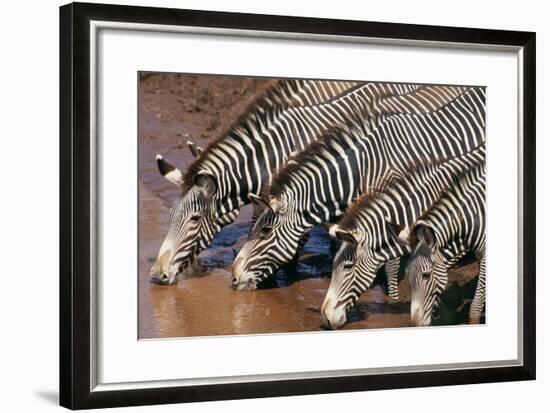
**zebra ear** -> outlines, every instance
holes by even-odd
[[[272,209],[268,200],[264,199],[264,198],[253,193],[248,193],[248,197],[251,201],[253,204],[255,211],[258,215],[266,208]]]
[[[284,203],[281,199],[275,198],[274,198],[269,201],[269,203],[270,209],[275,213],[279,213],[283,212],[284,214]]]
[[[422,224],[420,224],[415,226],[414,231],[415,237],[419,240],[417,241],[423,242],[431,248],[435,245],[435,234],[432,228]]]
[[[160,154],[156,154],[156,162],[160,173],[169,181],[182,188],[184,182],[183,175],[179,169],[164,160]]]
[[[324,223],[323,226],[327,229],[328,233],[332,238],[337,239],[343,242],[346,242],[352,245],[357,245],[357,239],[352,231],[343,229],[336,224],[328,224]]]
[[[386,226],[387,224],[388,231],[393,237],[397,243],[403,246],[408,245],[410,240],[409,241],[410,235],[410,229],[402,225],[396,224],[386,220]]]
[[[202,148],[195,145],[194,142],[190,141],[187,141],[187,144],[190,151],[192,155],[196,158],[200,156],[202,154],[203,150]]]
[[[207,199],[211,199],[214,195],[216,191],[217,187],[216,183],[214,179],[211,175],[205,174],[200,174],[195,177],[194,182],[195,185],[203,189],[204,192],[206,193]]]

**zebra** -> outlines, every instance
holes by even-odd
[[[182,197],[175,202],[171,209],[169,229],[156,261],[151,270],[151,277],[155,282],[168,284],[176,282],[179,276],[202,249],[207,248],[215,235],[224,226],[233,222],[242,206],[249,203],[260,191],[263,184],[271,181],[273,175],[288,159],[293,152],[299,151],[319,137],[326,128],[347,123],[354,112],[366,108],[366,113],[372,114],[366,123],[369,128],[378,120],[389,114],[408,110],[412,113],[423,113],[441,105],[463,93],[466,87],[446,87],[440,86],[424,87],[420,85],[375,83],[344,84],[348,89],[341,91],[343,86],[326,81],[318,87],[332,90],[336,95],[323,104],[289,107],[280,102],[282,93],[269,93],[259,101],[254,110],[238,120],[224,137],[211,143],[191,165],[185,175],[178,169],[166,162],[161,155],[157,156],[157,164],[162,175],[182,189]],[[328,95],[318,93],[319,98]]]
[[[336,219],[359,193],[375,187],[391,167],[397,169],[412,162],[428,159],[443,159],[467,152],[485,142],[485,89],[481,87],[472,87],[435,111],[419,114],[406,113],[388,116],[371,134],[366,123],[332,134],[307,148],[290,161],[275,177],[268,192],[262,197],[254,197],[254,202],[262,204],[265,209],[251,230],[249,238],[234,261],[232,284],[234,288],[242,290],[255,289],[260,281],[274,274],[277,269],[288,262],[296,252],[301,239],[314,225]],[[364,114],[360,116],[368,122],[369,117]]]
[[[470,307],[469,322],[478,325],[485,303],[486,251],[486,181],[484,165],[479,165],[463,178],[448,192],[420,219],[416,223],[412,231],[411,244],[412,252],[406,267],[411,289],[411,321],[418,326],[430,325],[433,311],[440,302],[441,295],[446,286],[448,269],[468,251],[473,251],[480,262],[478,281],[474,297]]]
[[[485,162],[485,143],[473,150],[461,155],[441,161],[426,160],[388,175],[384,183],[378,188],[361,196],[346,213],[338,224],[327,225],[328,232],[333,237],[342,241],[341,247],[334,259],[331,283],[321,308],[322,322],[323,327],[333,329],[341,328],[346,322],[346,311],[352,307],[363,292],[370,287],[380,266],[385,262],[406,255],[409,251],[407,241],[412,225],[427,211],[469,171]]]

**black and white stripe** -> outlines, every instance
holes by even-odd
[[[448,269],[468,251],[474,252],[480,262],[478,282],[474,298],[470,308],[470,323],[478,323],[485,304],[486,248],[486,180],[484,164],[473,169],[446,193],[416,224],[413,231],[414,237],[411,256],[406,269],[411,287],[411,319],[417,325],[431,325],[433,311],[439,303],[447,282]]]
[[[233,285],[240,289],[254,289],[259,281],[274,274],[277,268],[289,261],[296,252],[299,241],[313,225],[334,221],[360,193],[371,190],[381,183],[391,169],[401,170],[408,165],[427,160],[439,160],[457,156],[475,148],[485,142],[485,92],[483,88],[474,87],[467,90],[437,110],[419,114],[405,113],[387,116],[371,134],[371,116],[363,116],[364,122],[357,128],[357,122],[349,129],[329,133],[294,158],[278,173],[271,186],[268,197],[262,201],[267,207],[253,227],[251,236],[236,258],[233,271]]]
[[[305,92],[301,95],[296,91],[300,89],[287,80],[282,87],[267,95],[255,109],[241,120],[225,137],[208,146],[183,177],[183,193],[180,202],[188,205],[179,209],[183,213],[172,215],[178,224],[169,226],[185,234],[184,238],[177,241],[182,243],[172,245],[170,257],[166,263],[161,262],[154,266],[152,272],[153,279],[167,278],[175,281],[177,277],[163,275],[166,271],[179,274],[185,265],[175,266],[176,261],[181,262],[180,258],[190,261],[203,249],[209,245],[217,232],[235,219],[241,206],[250,202],[250,196],[260,192],[262,185],[271,181],[273,173],[285,164],[291,154],[301,150],[319,137],[326,128],[348,123],[354,112],[367,108],[370,115],[366,127],[373,125],[375,121],[397,111],[407,110],[413,113],[420,113],[449,100],[463,91],[465,87],[421,87],[417,85],[372,83],[364,84],[354,84],[324,81],[299,81]],[[192,203],[196,196],[202,196],[209,201],[207,211],[198,210]],[[295,103],[312,103],[331,95],[327,103],[311,106],[289,106],[287,99]],[[401,95],[416,90],[415,96],[397,103],[390,97]],[[190,214],[200,217],[201,225],[195,226],[189,225]],[[174,235],[168,234],[167,238],[175,239]],[[202,188],[199,182],[208,184]],[[195,195],[186,196],[190,192]]]
[[[485,144],[462,155],[439,162],[427,160],[404,170],[397,176],[390,174],[383,188],[364,195],[354,204],[339,223],[330,227],[329,233],[334,237],[343,241],[341,248],[334,260],[331,283],[321,310],[324,326],[328,328],[339,328],[346,322],[346,311],[352,307],[363,292],[371,286],[377,271],[383,263],[401,257],[409,252],[406,242],[409,235],[409,228],[427,211],[465,174],[472,168],[485,163]]]
[[[225,225],[233,221],[238,213],[238,206],[242,201],[238,183],[251,176],[245,169],[250,165],[245,161],[252,151],[248,145],[253,140],[252,148],[261,146],[267,130],[278,121],[281,115],[290,108],[310,104],[318,104],[358,86],[358,82],[315,81],[302,80],[284,80],[279,82],[265,94],[245,116],[239,120],[223,139],[216,141],[205,150],[197,151],[198,158],[191,166],[185,176],[181,171],[164,160],[161,155],[157,155],[157,163],[160,173],[167,179],[182,189],[182,196],[171,208],[169,230],[161,247],[156,261],[151,270],[152,280],[163,284],[176,282],[181,271],[191,263],[200,250],[207,247],[215,235]],[[238,176],[237,183],[230,189],[227,185],[226,174]],[[225,202],[226,198],[231,198],[232,202]]]

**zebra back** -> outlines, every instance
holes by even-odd
[[[438,200],[426,214],[417,220],[416,226],[423,226],[431,229],[435,237],[435,248],[446,251],[446,254],[458,255],[465,249],[481,254],[485,251],[486,201],[486,184],[485,165],[482,164],[472,170]]]
[[[428,104],[422,106],[417,102],[428,101],[425,96],[431,96],[431,104],[441,106],[463,93],[464,87],[447,87],[447,94],[435,92],[428,88],[417,85],[379,84],[358,85],[323,104],[309,106],[291,107],[278,115],[275,121],[266,123],[265,112],[252,114],[239,123],[224,139],[213,143],[189,169],[185,180],[190,183],[195,181],[197,174],[209,174],[215,176],[218,183],[218,196],[221,201],[219,214],[223,215],[249,202],[248,194],[260,194],[262,185],[271,183],[274,173],[285,164],[291,155],[302,150],[315,141],[328,129],[342,126],[357,122],[357,113],[361,114],[365,132],[370,132],[385,118],[397,113],[410,113],[415,114],[429,108]],[[404,98],[400,105],[396,104],[398,96]],[[386,102],[387,97],[394,98]]]
[[[472,102],[483,107],[483,91],[479,89],[470,89],[438,110],[420,115],[406,113],[390,115],[372,133],[364,134],[367,115],[359,115],[359,120],[352,122],[350,127],[331,129],[288,162],[276,175],[269,189],[268,197],[275,198],[283,196],[293,201],[298,213],[303,213],[308,223],[312,225],[330,221],[340,214],[359,194],[376,190],[388,182],[388,173],[394,177],[405,172],[414,164],[420,171],[422,163],[439,162],[470,152],[484,154],[485,130],[484,108],[469,106]],[[362,125],[357,127],[357,121]]]
[[[272,182],[264,204],[271,205],[262,214],[252,229],[249,239],[237,257],[234,268],[235,284],[248,286],[272,274],[281,265],[289,261],[296,252],[300,240],[314,224],[330,222],[343,213],[346,208],[360,193],[378,187],[390,170],[402,170],[412,163],[445,159],[471,150],[485,141],[484,126],[484,107],[484,89],[472,87],[436,111],[419,115],[407,113],[389,115],[372,133],[364,134],[368,128],[368,111],[355,118],[350,127],[331,130],[290,160],[276,175]]]

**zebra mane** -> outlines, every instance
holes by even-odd
[[[424,173],[428,171],[428,167],[425,162],[416,161],[416,162],[409,161],[405,168],[406,174],[395,170],[391,170],[375,184],[371,185],[366,189],[363,183],[363,191],[347,209],[337,225],[344,230],[353,230],[357,229],[358,219],[370,205],[378,201],[390,190],[392,186],[406,181],[411,175]],[[429,165],[435,167],[444,162],[433,162]]]
[[[429,208],[427,208],[425,212],[418,217],[416,221],[417,223],[421,221],[426,225],[427,217],[430,216],[441,204],[441,200],[448,198],[449,194],[443,194],[442,196],[431,204]],[[480,164],[473,168],[472,168],[462,173],[455,176],[455,182],[459,182],[470,174],[475,173],[481,169],[485,168],[485,164]],[[460,210],[455,212],[460,215]]]
[[[326,152],[333,152],[339,149],[347,150],[350,146],[350,142],[356,142],[364,138],[367,132],[367,126],[369,114],[369,107],[362,102],[350,108],[350,115],[347,119],[344,126],[335,126],[325,129],[316,140],[308,144],[304,149],[288,159],[287,163],[279,170],[273,178],[269,188],[265,187],[264,195],[269,195],[276,197],[282,194],[287,186],[291,183],[294,175],[309,163],[317,161],[324,162],[326,156]]]
[[[310,143],[301,151],[297,154],[289,158],[286,164],[277,172],[272,181],[269,188],[269,193],[264,192],[264,195],[270,195],[274,197],[280,196],[292,181],[297,172],[298,172],[312,163],[324,162],[326,156],[326,152],[334,153],[335,149],[346,149],[350,147],[350,141],[356,141],[362,138],[357,135],[362,133],[361,129],[350,126],[344,127],[331,127],[326,130],[314,141]]]
[[[216,151],[220,143],[230,136],[235,139],[242,140],[241,135],[251,131],[252,128],[260,127],[270,120],[274,114],[277,114],[289,107],[290,103],[288,97],[292,95],[303,81],[291,79],[278,79],[274,84],[268,87],[266,91],[251,101],[239,117],[222,133],[208,144],[200,156],[193,161],[188,168],[184,176],[184,188],[188,188],[192,186],[197,175],[201,170],[206,160],[209,159],[211,154]]]
[[[375,188],[370,191],[362,194],[353,204],[349,206],[345,213],[338,222],[338,226],[343,230],[348,231],[352,231],[357,229],[358,220],[357,219],[367,206],[372,204],[375,200],[379,198],[381,191]]]
[[[427,158],[419,160],[408,160],[404,161],[401,170],[392,169],[374,185],[367,186],[366,182],[362,183],[361,193],[379,197],[387,193],[393,186],[401,184],[405,186],[411,181],[411,177],[426,176],[431,174],[436,169],[446,163],[450,159],[425,159]],[[362,196],[359,196],[355,202],[361,202]]]
[[[326,157],[326,152],[334,153],[335,150],[342,149],[347,150],[350,146],[350,142],[356,142],[364,139],[366,134],[365,125],[368,107],[351,108],[353,113],[350,119],[344,127],[340,126],[331,127],[326,130],[314,141],[308,144],[302,151],[291,157],[287,162],[277,173],[274,177],[269,187],[265,185],[262,194],[265,196],[270,196],[276,197],[282,194],[287,186],[291,183],[294,176],[311,162],[324,161]],[[389,184],[401,178],[396,170],[395,172],[387,175],[374,186],[370,185],[369,189],[365,191],[365,196],[370,194],[371,197],[379,196],[381,192],[387,188]],[[412,171],[420,171],[425,169],[425,162],[410,163],[406,168]]]
[[[356,229],[360,217],[368,207],[377,202],[383,202],[383,197],[387,194],[397,185],[408,186],[412,180],[420,180],[429,179],[438,168],[448,165],[454,160],[472,155],[477,156],[484,156],[485,152],[485,146],[482,144],[469,152],[455,156],[451,158],[429,159],[410,161],[404,164],[401,171],[392,170],[387,174],[375,185],[368,188],[363,187],[364,192],[360,195],[346,211],[338,224],[342,229],[349,230]],[[449,186],[461,180],[465,176],[471,172],[472,168],[468,167],[463,170],[452,174]],[[440,200],[436,199],[427,210],[417,219],[420,219],[428,214]],[[441,196],[444,196],[445,189],[441,189]]]

